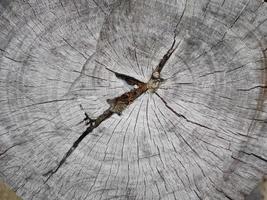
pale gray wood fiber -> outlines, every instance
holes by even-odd
[[[64,200],[133,199],[137,200],[168,199],[191,200],[244,200],[252,192],[267,170],[267,4],[260,0],[44,0],[0,0],[0,178],[8,184],[23,200]],[[86,112],[91,119],[96,119],[104,112],[110,109],[107,99],[111,100],[136,88],[119,78],[117,72],[132,77],[144,83],[148,82],[156,68],[170,49],[173,51],[159,74],[163,80],[155,91],[147,90],[122,111],[121,116],[115,113],[103,121],[82,139],[77,147],[67,156],[69,150],[90,125],[82,122]],[[60,163],[65,156],[64,162]]]

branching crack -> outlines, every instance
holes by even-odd
[[[105,111],[99,116],[95,119],[94,120],[90,118],[89,117],[86,112],[85,115],[86,116],[84,120],[85,122],[86,120],[86,124],[89,124],[89,126],[80,136],[73,144],[71,147],[64,156],[59,163],[56,168],[53,169],[44,174],[44,176],[48,176],[48,177],[45,182],[47,182],[53,174],[57,172],[60,167],[64,164],[66,160],[78,146],[83,139],[96,128],[104,121],[110,117],[111,115],[112,117],[113,112],[109,109]]]
[[[68,150],[55,168],[48,171],[48,172],[42,175],[47,176],[45,183],[51,178],[53,174],[55,174],[66,161],[68,157],[69,157],[82,141],[85,137],[101,124],[101,123],[109,118],[115,113],[121,115],[123,111],[139,97],[143,94],[148,91],[155,92],[156,88],[158,90],[159,84],[164,80],[160,78],[160,73],[167,62],[173,53],[179,45],[181,41],[176,45],[176,35],[174,35],[174,40],[170,48],[160,61],[160,62],[154,70],[150,79],[147,83],[145,83],[127,75],[116,72],[112,70],[105,66],[106,69],[111,72],[114,73],[117,78],[126,81],[127,84],[136,86],[135,88],[119,96],[112,99],[107,99],[107,103],[111,106],[95,119],[91,119],[85,111],[85,117],[83,121],[88,126],[84,132],[80,136],[72,145],[69,150]],[[75,48],[68,43],[68,41],[63,38],[66,43],[73,48]],[[194,123],[187,119],[182,115],[180,115],[188,121]],[[86,57],[79,52],[85,59]],[[205,127],[205,126],[198,124],[200,126]]]
[[[87,128],[73,144],[69,150],[65,154],[57,166],[53,169],[42,175],[47,176],[48,176],[45,182],[45,183],[49,180],[52,175],[56,173],[59,169],[65,162],[67,159],[78,146],[83,139],[96,128],[104,121],[111,117],[114,113],[121,115],[122,112],[136,99],[140,96],[147,91],[147,84],[144,83],[137,88],[131,90],[117,97],[112,99],[108,99],[107,101],[110,105],[111,106],[95,119],[91,119],[87,113],[85,113],[85,117],[83,121],[88,125],[89,125]],[[127,78],[126,81],[128,81]]]

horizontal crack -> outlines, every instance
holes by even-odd
[[[84,73],[76,70],[74,70],[72,71],[88,77],[100,80],[104,81],[108,81],[112,82],[112,81],[102,78],[90,75]]]
[[[25,108],[33,106],[45,104],[57,102],[66,101],[70,101],[75,99],[76,98],[72,98],[68,99],[57,99],[46,101],[36,103],[28,105],[27,105],[21,108]]]
[[[257,85],[259,86],[250,87],[252,88],[242,89],[237,89],[237,91],[248,91],[258,88],[267,88],[267,86],[265,85]]]

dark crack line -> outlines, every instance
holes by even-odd
[[[29,107],[34,106],[45,104],[57,102],[66,101],[70,101],[75,99],[76,98],[72,98],[68,99],[58,99],[52,100],[41,102],[36,103],[24,106],[25,107],[21,107],[21,108],[25,108]]]
[[[105,16],[108,16],[108,12],[107,14],[100,5],[94,0],[93,1],[95,4],[101,11]]]
[[[78,146],[83,139],[96,128],[104,121],[110,117],[115,113],[109,109],[103,112],[103,114],[102,114],[94,120],[90,119],[86,112],[86,116],[84,120],[89,120],[89,123],[90,125],[80,136],[73,144],[72,146],[67,152],[61,160],[57,166],[57,167],[51,170],[44,174],[42,175],[47,176],[48,176],[46,180],[45,179],[45,183],[50,179],[52,175],[56,173],[59,169],[65,162],[67,159]]]
[[[179,42],[175,47],[176,41],[176,36],[175,34],[173,42],[170,48],[160,61],[160,63],[159,63],[154,71],[155,72],[156,72],[160,73],[167,62],[170,58],[173,53],[178,47],[181,42],[180,40]]]
[[[215,71],[201,75],[198,77],[203,77],[216,74],[217,73],[221,73],[225,71],[223,70],[219,70]]]
[[[267,85],[257,85],[259,86],[250,87],[252,88],[242,89],[237,89],[237,91],[248,91],[258,88],[267,88]]]
[[[79,74],[92,78],[104,81],[113,82],[115,81],[112,81],[102,78],[94,76],[89,75],[79,71],[75,70],[73,70],[73,72],[77,73],[81,73]],[[79,78],[81,77],[77,77],[77,79]],[[75,79],[74,83],[76,81]]]
[[[89,125],[86,129],[75,141],[57,165],[57,166],[47,172],[47,173],[43,174],[44,176],[48,176],[45,183],[51,178],[53,174],[55,174],[66,161],[67,159],[73,152],[87,135],[89,134],[103,122],[109,118],[115,113],[121,115],[123,111],[139,97],[143,94],[150,89],[158,89],[151,86],[151,80],[153,86],[153,81],[160,81],[164,80],[160,78],[160,73],[167,62],[170,58],[174,51],[180,46],[181,40],[176,45],[176,33],[174,33],[173,41],[171,47],[163,57],[153,72],[149,82],[144,83],[134,78],[127,75],[116,72],[110,69],[102,63],[98,63],[103,66],[109,71],[115,74],[116,77],[125,81],[130,85],[137,85],[137,87],[119,96],[112,99],[107,99],[107,103],[111,106],[95,119],[91,119],[85,111],[85,117],[83,121],[88,125]],[[176,115],[184,119],[188,122],[210,130],[214,130],[213,129],[188,119],[183,115],[178,113],[170,107],[167,103],[159,94],[155,92],[158,97],[162,100],[166,107]],[[149,98],[146,107],[146,116],[148,129],[151,138],[151,131],[149,125],[148,110]],[[67,44],[78,52],[87,60],[85,56],[71,45],[66,39],[62,38]],[[114,48],[112,48],[116,55],[118,56]],[[123,157],[123,149],[122,151],[122,159]],[[191,145],[187,144],[189,147]],[[191,148],[193,151],[195,150]],[[154,73],[157,72],[158,74]]]
[[[232,198],[221,189],[218,189],[213,182],[213,186],[215,189],[216,190],[226,197],[228,200],[235,200]]]
[[[240,152],[250,156],[253,156],[267,163],[267,158],[265,158],[254,153],[249,153],[244,151],[240,151]]]
[[[204,19],[205,19],[208,11],[208,7],[209,7],[211,1],[209,0],[206,5],[204,9]]]
[[[63,41],[73,49],[77,52],[86,60],[90,59],[87,57],[77,49],[72,45],[64,38],[62,36]]]
[[[213,131],[217,131],[214,129],[213,129],[201,124],[188,119],[188,118],[181,114],[177,113],[174,109],[170,107],[164,99],[156,92],[154,93],[160,98],[167,108],[171,111],[177,116],[184,119],[188,122],[199,126]]]
[[[2,152],[0,152],[0,156],[4,155],[5,154],[11,149],[17,146],[19,146],[26,143],[27,142],[29,141],[25,141],[23,142],[17,143],[9,147],[5,150]]]
[[[102,66],[107,70],[115,74],[116,77],[127,82],[130,85],[136,85],[145,84],[141,81],[140,81],[137,79],[133,77],[131,77],[127,75],[119,73],[114,71],[104,64],[96,60],[95,61],[96,63]]]
[[[80,71],[74,70],[73,71],[73,72],[79,73],[79,76],[74,80],[69,88],[70,88],[69,91],[73,86],[81,77],[84,73],[86,65],[90,62],[95,55],[95,53],[93,53],[85,62],[82,67]],[[88,75],[88,76],[93,78],[97,78],[101,80],[101,79],[97,77],[91,76]]]
[[[187,0],[186,0],[184,8],[182,12],[182,14],[179,19],[178,23],[176,24],[175,31],[175,36],[174,37],[178,36],[177,35],[176,31],[178,27],[181,22],[186,10],[187,6]]]
[[[2,56],[14,62],[19,63],[23,63],[25,61],[23,60],[17,60],[8,56],[4,55]]]
[[[109,118],[115,113],[119,115],[136,99],[141,96],[141,95],[147,91],[147,87],[146,84],[142,84],[144,85],[140,85],[140,87],[133,89],[128,92],[124,93],[116,98],[107,100],[107,101],[110,105],[111,106],[95,119],[91,119],[87,113],[85,111],[85,117],[83,121],[85,121],[86,125],[90,125],[87,128],[73,144],[69,150],[65,154],[57,166],[53,169],[48,171],[48,172],[42,175],[47,176],[48,176],[44,183],[46,183],[52,176],[54,174],[58,171],[61,166],[65,163],[67,159],[73,152],[87,135],[90,133],[101,124],[101,123]]]
[[[173,42],[170,48],[160,61],[160,62],[156,68],[153,72],[154,75],[155,71],[156,72],[160,73],[167,62],[170,58],[173,53],[178,47],[181,42],[181,39],[179,42],[175,47],[176,41],[176,37],[179,33],[177,35],[176,31],[184,15],[187,5],[187,0],[186,0],[184,8],[182,14],[179,19],[179,20],[176,25],[174,30],[173,41]],[[153,74],[152,76],[153,79]]]
[[[143,82],[136,79],[127,75],[116,72],[106,67],[107,70],[115,74],[115,76],[119,79],[123,80],[127,82],[127,84],[132,85],[139,85],[137,86],[144,84]]]
[[[248,0],[244,6],[241,10],[237,17],[235,18],[234,22],[233,22],[228,30],[232,28],[240,18],[242,16],[243,12],[249,4],[250,0]]]

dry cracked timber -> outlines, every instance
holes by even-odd
[[[12,0],[0,0],[0,172],[0,179],[5,182],[23,199],[75,200],[120,199],[135,199],[228,200],[253,199],[260,180],[267,171],[267,21],[267,4],[260,0],[170,0],[166,1],[146,0]]]

